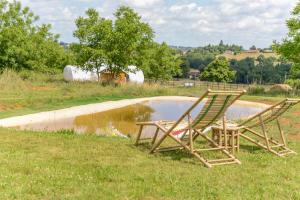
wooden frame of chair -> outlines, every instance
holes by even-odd
[[[204,130],[223,117],[227,109],[231,105],[245,93],[245,91],[215,91],[209,90],[193,104],[177,121],[164,121],[144,122],[140,122],[136,124],[140,126],[138,135],[136,141],[136,145],[138,145],[141,139],[141,135],[144,127],[147,126],[153,126],[157,128],[152,138],[152,147],[150,153],[180,149],[184,149],[194,156],[199,160],[207,167],[212,167],[213,165],[232,164],[240,164],[241,162],[233,155],[226,149],[222,147],[219,147],[217,143],[216,143],[204,134]],[[224,159],[210,160],[205,159],[199,152],[204,151],[211,151],[214,150],[219,150],[229,158]],[[194,149],[194,143],[198,136],[201,136],[213,146],[212,148],[202,149]],[[191,113],[206,97],[207,100],[203,107],[199,112],[196,118],[192,120]],[[174,146],[164,147],[159,147],[162,143],[168,136],[179,145]],[[179,125],[182,124],[186,117],[187,119],[187,125],[183,128],[180,129],[182,136],[179,138],[173,135],[174,132]],[[158,133],[160,131],[164,133],[158,140]],[[188,141],[186,142],[184,141],[187,137],[188,135]],[[226,126],[225,121],[223,126]],[[167,125],[170,128],[166,128]]]
[[[279,117],[283,115],[289,109],[300,102],[300,99],[288,99],[288,98],[268,108],[257,114],[245,121],[238,125],[243,127],[240,136],[247,140],[268,151],[278,156],[283,157],[290,154],[296,154],[296,152],[288,148],[285,136],[282,129],[279,121]],[[276,119],[276,122],[281,141],[276,140],[269,136],[268,131],[266,125]],[[264,144],[256,140],[245,133],[251,134],[256,137],[260,138],[266,143]],[[260,127],[262,132],[254,131],[256,130],[252,129],[257,127]]]

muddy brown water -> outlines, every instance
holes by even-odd
[[[102,112],[79,116],[62,120],[49,119],[47,122],[29,124],[24,126],[18,127],[23,130],[53,131],[66,130],[72,130],[77,133],[81,134],[85,133],[103,135],[111,134],[112,131],[118,134],[129,135],[135,135],[138,131],[138,127],[136,126],[136,122],[162,120],[177,120],[193,103],[193,101],[161,100],[154,100],[142,103]],[[231,120],[235,120],[248,117],[261,111],[263,108],[251,106],[233,105],[228,110],[226,114],[227,118]],[[199,104],[199,106],[192,112],[192,116],[195,116],[203,106],[203,104]]]

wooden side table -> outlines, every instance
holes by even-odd
[[[225,126],[221,125],[212,126],[212,140],[213,140],[221,147],[223,147],[228,150],[233,154],[235,154],[235,152],[239,152],[239,147],[240,145],[239,138],[240,140],[239,131],[242,127],[240,127],[235,124],[230,123],[226,123],[226,125]],[[225,132],[224,130],[225,128]]]

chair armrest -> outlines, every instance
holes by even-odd
[[[136,125],[156,125],[157,123],[157,121],[151,121],[147,122],[137,122]]]

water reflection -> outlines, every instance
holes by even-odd
[[[78,133],[90,133],[100,135],[105,135],[110,134],[113,132],[128,135],[136,134],[138,131],[138,127],[134,124],[141,121],[170,120],[177,120],[193,103],[193,101],[172,101],[163,100],[159,101],[151,101],[140,104],[133,105],[98,113],[87,115],[78,116],[70,119],[58,120],[53,119],[46,122],[31,124],[19,128],[23,129],[38,130],[55,131],[63,129],[71,129]],[[233,120],[243,118],[257,113],[263,109],[261,108],[238,105],[233,105],[228,110],[226,114],[229,119]],[[197,106],[192,113],[192,116],[196,116],[203,106],[203,103]]]
[[[138,131],[138,127],[134,124],[139,121],[147,121],[151,120],[152,113],[154,113],[154,109],[146,105],[140,104],[136,104],[138,105],[133,105],[107,111],[93,114],[75,117],[74,122],[75,129],[81,127],[85,127],[85,132],[90,133],[95,133],[100,135],[104,135],[112,129],[116,129],[121,133],[126,135],[134,133]]]

